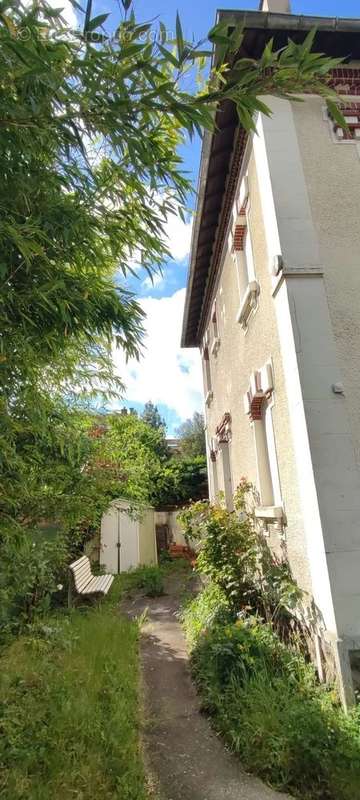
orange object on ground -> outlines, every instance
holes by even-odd
[[[169,553],[173,558],[177,558],[181,557],[191,561],[194,559],[195,555],[194,551],[189,547],[185,545],[175,544],[171,544],[169,548]]]

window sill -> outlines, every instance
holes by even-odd
[[[236,322],[240,323],[243,329],[247,328],[248,321],[252,312],[256,309],[258,302],[258,298],[260,290],[259,283],[255,280],[249,283],[247,287],[236,318]]]
[[[220,338],[215,338],[212,344],[211,349],[211,354],[215,356],[213,357],[216,357],[220,346]]]
[[[255,517],[270,522],[273,520],[274,522],[284,521],[285,516],[283,507],[279,506],[260,506],[255,508]]]
[[[208,391],[205,398],[205,404],[209,407],[212,401],[213,397],[213,393],[212,391]]]
[[[285,539],[285,529],[286,521],[284,509],[280,506],[260,506],[255,509],[255,518],[262,522],[264,536],[268,537],[270,533],[270,526],[271,526],[280,533],[283,539]]]

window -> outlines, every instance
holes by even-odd
[[[208,448],[209,454],[209,459],[210,497],[211,501],[216,501],[218,496],[219,489],[218,484],[217,461],[217,454],[218,450],[217,445],[217,440],[213,437],[210,441]]]
[[[251,313],[256,309],[259,291],[259,285],[256,279],[255,272],[251,235],[250,212],[250,207],[247,178],[244,178],[243,187],[240,191],[239,211],[234,231],[232,248],[237,269],[237,273],[240,301],[240,306],[237,316],[237,320],[246,330]]]
[[[246,226],[241,236],[241,249],[235,251],[236,253],[237,274],[240,299],[240,303],[242,302],[245,296],[249,283],[255,280],[254,265],[250,231],[246,224]]]
[[[264,399],[261,405],[261,416],[253,421],[258,477],[258,486],[260,494],[261,504],[263,507],[274,506],[281,504],[278,470],[272,416],[272,410],[269,400]]]
[[[256,516],[265,520],[281,521],[284,515],[283,511],[273,423],[272,417],[273,397],[273,377],[271,364],[267,363],[262,369],[252,374],[249,389],[245,397],[245,410],[249,417],[253,428],[257,470],[257,482],[260,498],[260,505],[255,511]]]
[[[220,487],[224,494],[225,507],[230,511],[234,510],[233,501],[233,485],[230,458],[231,426],[231,415],[227,411],[223,416],[219,424],[216,429],[216,440],[217,446],[216,451],[218,454],[222,472],[222,486]]]
[[[212,327],[212,332],[213,338],[211,348],[211,353],[216,357],[220,344],[220,340],[218,326],[217,317],[216,300],[213,306],[211,319]]]
[[[232,512],[234,508],[233,503],[233,493],[232,478],[230,461],[229,442],[219,442],[219,447],[222,469],[223,485],[224,497],[226,509]]]
[[[360,104],[357,102],[344,102],[340,108],[347,124],[347,129],[344,130],[338,123],[330,111],[326,108],[324,108],[324,117],[328,120],[333,141],[347,144],[352,143],[359,143],[360,137]]]
[[[203,348],[202,355],[203,374],[205,393],[205,402],[208,406],[210,404],[213,396],[212,388],[211,371],[209,355],[209,350],[207,342]]]

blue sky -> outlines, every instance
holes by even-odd
[[[190,247],[191,213],[185,226],[178,218],[169,220],[169,245],[174,257],[164,267],[163,276],[155,276],[154,286],[140,270],[137,278],[129,278],[128,287],[137,294],[147,314],[147,333],[143,358],[138,362],[125,363],[121,353],[113,353],[117,368],[127,387],[124,399],[118,405],[132,406],[141,410],[145,402],[150,399],[157,404],[167,423],[169,435],[173,435],[177,425],[196,410],[202,410],[202,383],[199,359],[197,351],[180,349],[180,334]],[[203,38],[214,23],[217,8],[258,9],[259,0],[246,0],[232,3],[224,0],[151,0],[134,0],[133,5],[137,18],[146,21],[156,18],[162,20],[168,30],[174,31],[176,12],[180,14],[185,37],[197,40]],[[326,16],[353,17],[360,16],[359,0],[291,0],[292,13]],[[194,140],[182,148],[184,167],[191,175],[196,185],[200,153],[200,140]],[[120,3],[115,0],[93,0],[93,16],[99,13],[106,12],[110,14],[106,27],[116,29]],[[51,0],[55,6],[61,6],[61,0]],[[190,209],[195,201],[189,201]]]

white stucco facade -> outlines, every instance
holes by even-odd
[[[210,492],[213,499],[222,491],[229,506],[229,497],[243,475],[253,482],[258,492],[258,515],[269,536],[269,545],[288,559],[293,575],[306,593],[314,627],[326,651],[333,654],[345,703],[351,698],[350,651],[360,649],[360,229],[360,146],[355,142],[336,142],[320,98],[307,97],[302,105],[272,98],[272,118],[258,116],[257,133],[248,143],[242,165],[233,208],[202,342]]]

